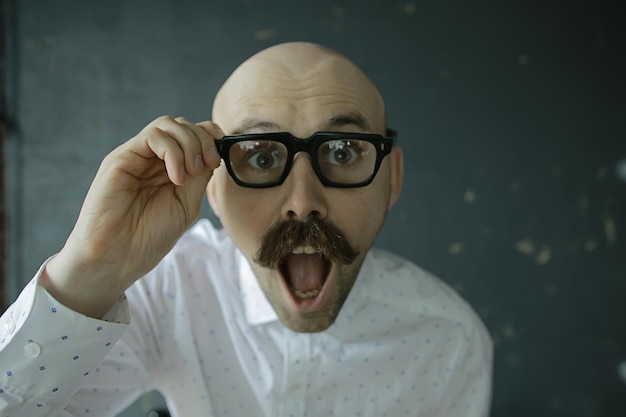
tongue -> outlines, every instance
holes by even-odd
[[[288,274],[288,278],[294,290],[309,291],[316,289],[322,286],[325,280],[324,265],[324,258],[317,254],[289,254],[286,260],[286,270]]]

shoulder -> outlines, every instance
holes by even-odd
[[[380,302],[387,303],[397,309],[406,311],[423,319],[435,317],[449,321],[463,327],[476,327],[483,328],[482,320],[478,316],[470,304],[445,282],[438,277],[407,259],[381,249],[372,249],[364,266],[367,270],[364,275],[368,276],[368,292],[370,297]]]
[[[459,296],[442,280],[409,260],[384,250],[378,249],[372,249],[368,255],[364,267],[372,283],[375,293],[384,288],[381,284],[386,284],[387,291],[394,290],[398,298],[404,298],[408,300],[420,300],[437,297],[459,301]]]

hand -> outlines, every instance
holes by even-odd
[[[150,123],[136,136],[115,149],[105,157],[87,194],[75,226],[62,250],[48,263],[40,282],[58,301],[75,310],[93,317],[101,317],[133,282],[151,270],[169,251],[180,237],[198,217],[207,184],[220,160],[214,141],[224,136],[220,128],[212,122],[192,123],[183,118],[163,116]]]

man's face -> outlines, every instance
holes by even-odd
[[[236,244],[250,263],[261,287],[282,322],[296,332],[317,332],[327,329],[335,320],[356,279],[364,258],[379,232],[387,211],[397,198],[401,184],[402,165],[399,148],[384,160],[379,172],[370,185],[358,188],[335,188],[322,186],[313,169],[308,154],[296,153],[290,174],[282,185],[259,189],[240,187],[230,177],[223,164],[214,174],[208,188],[209,199],[212,207]],[[385,134],[384,107],[378,92],[368,79],[347,60],[307,44],[286,44],[267,50],[247,61],[231,76],[217,96],[214,108],[214,121],[228,134],[257,133],[287,131],[299,138],[305,138],[318,131],[356,132]],[[293,250],[275,265],[262,266],[257,257],[263,246],[278,245],[284,237],[265,237],[271,228],[287,220],[294,220],[298,224],[312,219],[334,225],[357,255],[353,261],[338,259],[333,261],[318,253],[309,254],[311,245],[303,241],[296,242]]]

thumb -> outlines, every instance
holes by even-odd
[[[204,199],[208,183],[213,174],[213,168],[205,168],[202,176],[198,177],[191,177],[187,178],[184,184],[176,187],[176,194],[184,206],[188,216],[189,216],[189,222],[193,222],[199,215],[203,199]]]

